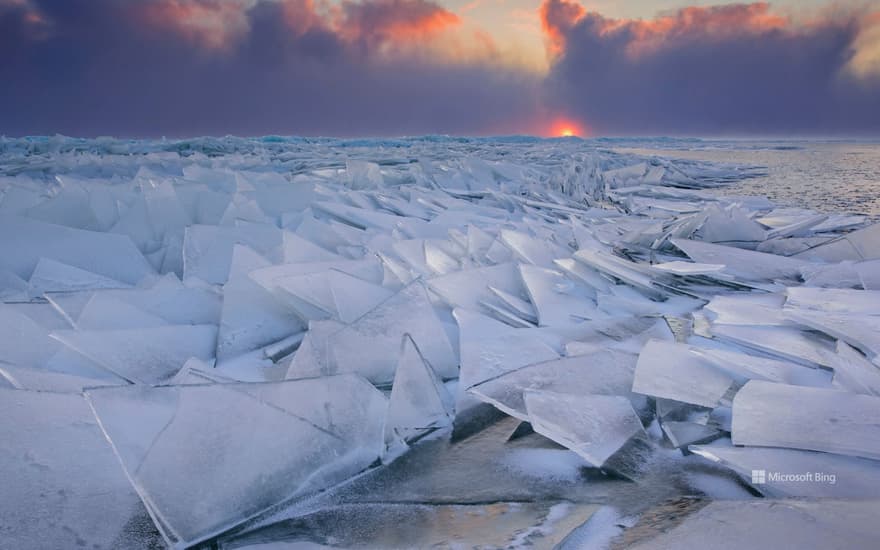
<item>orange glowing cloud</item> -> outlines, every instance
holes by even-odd
[[[249,31],[249,24],[246,9],[250,2],[246,0],[158,0],[139,4],[139,18],[148,25],[161,28],[171,28],[210,50],[225,50],[231,48],[237,40]]]
[[[705,8],[701,7],[689,7],[681,9],[672,15],[659,17],[653,20],[621,21],[608,21],[605,32],[614,32],[624,28],[632,37],[628,47],[628,53],[635,57],[657,49],[666,41],[686,37],[707,37],[715,39],[752,34],[760,34],[775,30],[784,30],[793,26],[789,18],[771,13],[769,4],[762,3],[725,5]]]
[[[565,33],[586,15],[587,11],[583,6],[575,1],[565,0],[547,0],[539,7],[539,14],[543,30],[548,40],[547,48],[551,56],[561,54],[565,46]]]
[[[369,2],[346,2],[342,5],[346,16],[340,31],[347,35],[381,41],[407,41],[434,34],[462,23],[459,17],[436,4],[423,0],[376,0]]]
[[[543,28],[549,42],[550,53],[556,55],[564,51],[566,33],[584,19],[589,18],[594,31],[598,36],[605,37],[616,35],[625,38],[627,54],[636,57],[654,51],[667,41],[685,38],[692,39],[696,37],[714,39],[764,33],[775,30],[788,30],[794,25],[788,17],[771,13],[769,4],[764,2],[748,4],[735,4],[705,7],[685,7],[669,15],[662,15],[650,20],[636,19],[613,19],[589,12],[575,0],[545,0],[540,9]]]

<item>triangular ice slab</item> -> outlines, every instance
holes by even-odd
[[[212,359],[215,353],[217,328],[213,325],[170,325],[165,327],[137,329],[85,331],[64,330],[52,333],[52,337],[127,380],[150,384],[159,383],[173,376],[189,358]]]
[[[525,392],[524,398],[530,421],[535,431],[574,451],[595,467],[599,468],[631,439],[644,434],[642,424],[627,398],[619,396],[562,394],[551,392],[530,390]]]
[[[289,335],[303,330],[304,324],[293,312],[248,276],[249,272],[270,265],[267,260],[248,247],[241,245],[236,245],[233,250],[232,266],[229,279],[223,290],[223,300],[217,342],[217,359],[221,361],[271,344]]]
[[[426,359],[443,378],[451,378],[457,375],[458,359],[435,312],[425,289],[419,280],[401,290],[356,320],[349,326],[332,335],[328,340],[329,354],[335,373],[352,372],[362,375],[374,383],[387,383],[392,381],[398,358],[399,343],[404,333],[409,333]]]
[[[334,378],[261,384],[222,384],[154,387],[136,386],[88,391],[88,399],[128,474],[170,545],[189,546],[226,530],[295,495],[318,490],[338,482],[363,469],[377,459],[382,447],[382,423],[386,402],[382,394],[358,377],[338,377]]]
[[[54,260],[42,257],[38,262],[28,282],[36,294],[53,291],[69,291],[92,290],[110,288],[129,288],[129,284]]]
[[[520,265],[520,273],[530,298],[536,309],[539,325],[551,327],[565,326],[575,324],[579,324],[585,320],[596,316],[596,305],[587,295],[586,290],[556,271],[529,265]]]
[[[497,301],[489,288],[493,288],[512,295],[524,295],[524,288],[515,264],[511,263],[504,263],[496,265],[460,271],[446,275],[432,278],[427,283],[431,290],[437,293],[452,307],[459,307],[477,311],[481,310],[480,303],[486,301],[491,303]]]
[[[428,362],[424,359],[410,336],[406,334],[403,338],[399,360],[389,401],[388,414],[385,427],[385,436],[386,444],[392,443],[395,438],[409,439],[418,436],[430,429],[449,426],[452,422],[452,399],[442,382]]]

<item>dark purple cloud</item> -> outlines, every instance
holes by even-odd
[[[548,103],[581,120],[595,132],[623,134],[836,134],[857,133],[880,134],[880,79],[877,74],[857,76],[851,69],[855,41],[868,24],[877,24],[877,17],[864,11],[818,19],[808,24],[796,24],[773,13],[766,3],[731,5],[708,8],[688,8],[651,20],[614,20],[586,11],[578,4],[564,0],[546,0],[541,10],[544,27],[558,56],[544,85]]]
[[[0,129],[5,135],[44,134],[143,136],[217,134],[386,135],[395,134],[511,132],[524,129],[522,113],[532,113],[536,104],[536,77],[501,67],[489,50],[470,60],[445,58],[430,38],[457,24],[457,17],[427,0],[374,0],[368,5],[346,3],[322,13],[308,0],[261,0],[251,7],[233,0],[0,0]]]
[[[549,75],[541,77],[507,63],[484,36],[471,36],[459,17],[430,0],[345,0],[338,4],[317,0],[0,0],[0,135],[46,134],[144,136],[213,134],[388,135],[435,133],[468,134],[543,132],[557,120],[576,119],[597,134],[823,134],[880,133],[880,77],[877,70],[857,74],[850,70],[856,50],[877,49],[880,14],[856,10],[799,24],[773,13],[765,3],[686,9],[650,20],[613,20],[587,11],[575,1],[546,0],[540,10],[552,57]]]

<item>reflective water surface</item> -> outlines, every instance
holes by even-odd
[[[620,145],[613,147],[616,151],[646,155],[761,166],[767,170],[765,174],[724,188],[719,192],[729,195],[741,194],[767,197],[783,205],[807,208],[825,212],[846,212],[864,214],[875,218],[880,217],[880,141],[840,141],[780,140],[766,141],[736,140],[622,140]]]

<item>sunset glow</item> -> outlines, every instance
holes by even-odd
[[[548,137],[585,137],[588,133],[582,125],[569,119],[557,119],[544,134]]]

